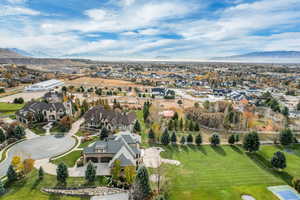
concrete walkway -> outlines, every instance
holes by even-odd
[[[119,194],[110,195],[102,196],[97,196],[91,197],[91,199],[89,200],[128,200],[129,198],[129,197],[128,193],[121,193]]]
[[[145,149],[142,154],[143,162],[144,163],[146,167],[157,168],[163,163],[172,164],[177,166],[180,165],[180,162],[176,160],[165,159],[161,158],[160,154],[163,150],[164,151],[161,147],[150,147],[152,148]]]

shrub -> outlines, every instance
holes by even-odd
[[[216,133],[214,133],[211,137],[210,139],[211,145],[215,146],[219,144],[220,144],[220,138],[218,134]]]
[[[202,141],[202,137],[201,134],[198,134],[195,139],[195,143],[198,145],[201,145]]]
[[[230,137],[228,139],[228,143],[232,145],[235,143],[235,136],[234,135],[230,135]]]
[[[296,191],[298,191],[300,194],[300,178],[294,178],[292,182],[293,182],[293,185]]]
[[[285,129],[281,131],[279,136],[279,140],[282,146],[283,145],[288,145],[292,144],[294,140],[293,141],[293,137],[294,139],[292,131],[289,129]]]
[[[248,133],[244,138],[243,142],[243,146],[245,150],[250,152],[257,151],[259,150],[260,142],[258,135],[256,132],[251,132],[253,133]]]
[[[271,163],[273,167],[278,169],[282,169],[286,168],[286,160],[285,155],[281,152],[279,151],[275,153],[274,154],[271,160]]]

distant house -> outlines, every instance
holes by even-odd
[[[48,102],[50,103],[61,102],[63,101],[63,94],[56,91],[50,91],[46,93],[43,98]]]
[[[64,85],[64,82],[60,81],[61,80],[51,79],[53,80],[49,80],[41,82],[25,87],[25,91],[44,91],[51,90],[57,87]]]
[[[131,130],[136,120],[136,116],[134,112],[127,113],[123,113],[118,111],[107,109],[106,109],[101,105],[97,106],[96,106],[89,110],[84,114],[85,123],[83,125],[85,129],[90,130],[100,129],[104,127],[111,131],[113,131],[117,129],[120,130]]]
[[[153,88],[152,87],[151,92],[153,95],[161,96],[165,96],[167,90],[164,88]]]
[[[84,148],[83,153],[84,162],[85,164],[90,161],[93,163],[100,163],[104,164],[105,163],[111,168],[116,160],[120,160],[121,167],[132,166],[137,166],[140,162],[141,156],[141,152],[140,148],[141,138],[139,135],[133,134],[129,132],[121,132],[121,133],[113,135],[103,141],[99,141],[95,142],[92,146]]]
[[[51,103],[32,101],[33,102],[28,102],[22,109],[16,112],[16,118],[19,122],[27,124],[30,123],[39,122],[42,118],[42,121],[51,122],[57,121],[64,117],[66,115],[72,116],[72,103],[70,102],[66,102],[60,103],[62,102]]]

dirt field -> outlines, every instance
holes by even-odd
[[[0,102],[3,102],[12,103],[15,98],[20,98],[21,96],[24,100],[26,102],[30,101],[30,100],[39,98],[43,96],[47,91],[43,91],[39,92],[23,92],[19,93],[4,97],[0,98]]]
[[[146,86],[136,84],[132,82],[128,81],[119,80],[109,79],[95,78],[87,77],[84,77],[73,80],[67,80],[64,82],[68,85],[81,86],[81,85],[88,86],[96,86],[101,87],[99,86],[116,87],[144,87]]]

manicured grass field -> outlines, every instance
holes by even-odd
[[[143,114],[143,110],[137,110],[136,113],[137,118],[140,123],[141,127],[141,129],[142,145],[144,147],[148,147],[148,137],[147,133],[148,134],[145,122],[144,121]]]
[[[62,162],[63,162],[69,167],[74,167],[75,164],[78,159],[80,158],[81,154],[82,151],[78,150],[80,151],[73,151],[70,153],[62,157],[51,161],[53,163],[57,165]]]
[[[99,137],[96,136],[92,138],[92,140],[84,142],[79,145],[79,148],[84,148],[97,141],[98,139],[99,141]]]
[[[0,116],[8,115],[12,115],[18,110],[22,108],[23,108],[24,104],[14,104],[10,103],[0,102]]]
[[[265,188],[268,186],[286,184],[281,175],[276,175],[270,170],[265,168],[265,166],[260,164],[261,160],[256,160],[256,157],[250,156],[244,152],[241,148],[228,146],[213,147],[206,145],[198,147],[196,146],[187,147],[169,147],[162,154],[163,157],[180,161],[181,165],[176,167],[171,165],[167,165],[167,176],[169,179],[170,200],[180,200],[184,199],[195,200],[240,200],[242,194],[249,194],[253,196],[258,200],[277,200],[277,198]],[[269,151],[273,153],[275,147],[264,146],[261,153],[268,153]],[[288,159],[288,162],[295,162],[292,160]],[[295,157],[299,161],[300,163],[300,159]]]
[[[1,200],[23,200],[27,199],[34,200],[87,200],[90,198],[83,198],[66,196],[52,195],[47,194],[40,191],[41,188],[46,187],[53,187],[57,184],[56,177],[54,176],[49,175],[45,174],[44,178],[41,182],[38,179],[37,171],[35,170],[25,178],[15,183],[10,186],[8,191],[5,195],[1,197]],[[68,178],[68,185],[71,186],[78,186],[85,183],[85,180],[82,178]]]

